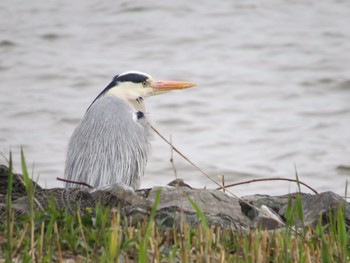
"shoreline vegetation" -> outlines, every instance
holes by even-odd
[[[349,240],[350,212],[349,204],[340,197],[332,193],[322,193],[313,195],[301,193],[299,180],[296,174],[296,180],[299,187],[299,193],[274,198],[263,196],[244,198],[232,197],[225,199],[230,194],[221,190],[193,189],[180,181],[167,187],[141,190],[137,193],[108,192],[98,196],[90,191],[73,190],[69,193],[64,189],[47,192],[30,179],[24,157],[23,151],[21,155],[22,169],[22,176],[13,172],[11,153],[9,160],[9,167],[2,166],[0,177],[0,262],[233,262],[348,262],[350,254]],[[219,208],[217,216],[212,215],[215,207],[204,198],[206,194],[217,201],[216,205],[226,211],[228,215],[223,215]],[[180,190],[182,195],[176,199],[186,198],[182,200],[165,200],[175,198],[168,193]],[[174,209],[173,201],[183,202],[180,206]],[[63,195],[70,204],[59,201]],[[328,207],[321,206],[331,200]],[[235,220],[240,224],[232,224],[231,220]],[[231,210],[230,205],[240,210]],[[242,217],[237,215],[242,212]]]

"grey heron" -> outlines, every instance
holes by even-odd
[[[195,86],[195,83],[178,81],[156,81],[148,74],[136,71],[129,71],[115,76],[107,86],[95,99],[88,108],[83,118],[74,131],[69,141],[67,150],[64,175],[67,181],[83,182],[95,187],[105,186],[113,184],[120,184],[137,189],[140,184],[140,177],[144,173],[149,151],[149,137],[150,133],[144,99],[150,96],[161,94],[172,90],[189,88]],[[65,188],[76,187],[82,187],[78,184],[67,182]]]

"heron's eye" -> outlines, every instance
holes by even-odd
[[[143,87],[145,87],[149,84],[148,83],[147,81],[143,81],[142,83]]]

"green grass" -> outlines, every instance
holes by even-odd
[[[7,204],[6,202],[7,210],[6,224],[7,226],[7,249],[8,251],[7,256],[7,260],[8,262],[12,262],[11,253],[12,255],[12,222],[14,221],[12,216],[13,216],[11,212],[12,210],[12,202],[11,198],[12,194],[13,174],[12,159],[12,153],[10,153],[9,162],[10,163],[9,168],[8,182],[7,193]]]
[[[303,224],[304,217],[301,200],[290,201],[287,213],[287,220],[286,227],[277,231],[266,231],[262,229],[235,232],[230,230],[210,226],[200,208],[193,200],[189,200],[196,211],[200,222],[197,226],[189,226],[183,221],[180,228],[165,228],[158,226],[155,219],[158,205],[161,199],[161,192],[157,193],[154,206],[148,221],[144,221],[134,225],[117,210],[98,206],[81,212],[78,208],[73,214],[57,210],[52,200],[48,210],[35,210],[33,205],[35,201],[34,196],[35,190],[28,175],[24,157],[22,153],[22,171],[28,195],[30,207],[28,215],[14,217],[10,198],[6,199],[8,211],[6,220],[0,222],[0,262],[9,262],[13,261],[26,262],[61,262],[67,259],[72,259],[78,262],[226,262],[348,262],[350,257],[349,234],[345,226],[344,208],[342,207],[328,215],[330,224],[323,226],[321,217],[315,228],[311,228]],[[10,196],[13,172],[11,156],[10,155],[8,196]],[[299,229],[294,227],[298,221]]]
[[[154,220],[157,210],[160,201],[161,191],[160,189],[159,189],[156,194],[155,202],[154,203],[147,226],[143,242],[142,241],[139,245],[139,252],[138,254],[139,262],[147,262],[148,256],[147,251],[148,253],[149,243],[151,238],[152,228],[154,228]]]

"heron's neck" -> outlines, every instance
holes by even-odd
[[[135,111],[140,111],[144,113],[146,113],[146,108],[142,96],[141,98],[138,94],[134,94],[123,89],[115,89],[112,88],[104,95],[109,96],[114,96],[119,98],[127,102],[131,107],[135,109]]]
[[[130,105],[136,110],[134,111],[140,111],[144,113],[146,113],[146,109],[145,105],[143,101],[143,98],[139,97],[141,98],[135,99],[129,99],[127,100]]]

